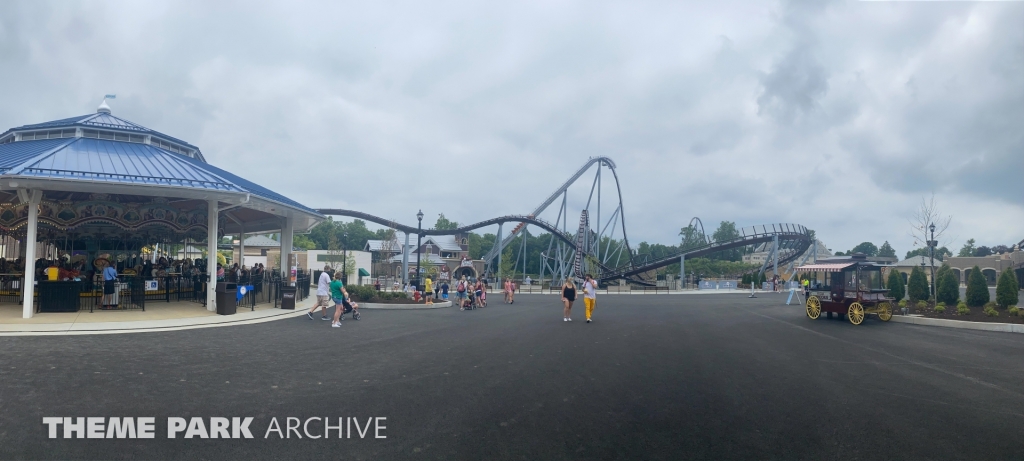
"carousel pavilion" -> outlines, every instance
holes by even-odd
[[[320,213],[274,192],[207,163],[199,147],[114,116],[105,100],[94,114],[17,127],[0,134],[0,268],[3,295],[21,304],[24,319],[35,314],[34,299],[40,296],[44,266],[60,266],[62,279],[92,283],[106,264],[117,265],[120,272],[144,257],[148,262],[155,249],[207,246],[204,242],[219,242],[220,236],[280,231],[282,247],[281,261],[289,261],[293,232],[304,232],[325,218]],[[216,273],[216,258],[195,258],[203,277]],[[206,310],[216,310],[215,284],[204,283]],[[168,273],[182,270],[182,262],[164,258]]]

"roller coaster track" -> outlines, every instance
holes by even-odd
[[[507,222],[516,222],[534,225],[548,231],[557,238],[575,247],[575,241],[574,237],[563,232],[547,222],[530,216],[514,215],[501,216],[476,223],[452,229],[441,230],[437,229],[424,229],[420,230],[416,227],[406,225],[365,213],[352,210],[338,209],[317,209],[318,212],[324,215],[343,216],[360,219],[382,225],[413,235],[419,234],[424,236],[433,235],[452,235],[465,233],[477,229]]]
[[[494,225],[499,226],[495,244],[482,258],[489,265],[527,225],[533,225],[553,235],[547,251],[541,253],[542,275],[545,267],[551,267],[551,277],[555,279],[582,275],[579,260],[585,255],[589,268],[600,281],[626,279],[634,283],[648,285],[652,282],[643,279],[644,273],[679,262],[680,258],[691,259],[721,251],[769,242],[778,242],[778,263],[785,264],[791,262],[811,246],[810,232],[802,226],[794,224],[775,224],[740,229],[740,236],[722,241],[716,241],[707,235],[699,218],[692,218],[689,228],[693,230],[682,243],[683,251],[654,260],[648,260],[648,255],[634,255],[627,239],[621,189],[614,161],[607,157],[596,157],[590,159],[528,215],[506,215],[451,229],[421,229],[362,212],[343,209],[323,208],[316,210],[324,215],[342,216],[364,220],[398,230],[410,235],[455,235]],[[567,204],[570,188],[595,164],[597,168],[585,206],[574,208],[582,211],[580,228],[583,232],[582,236],[569,233],[566,227],[570,220],[570,210]],[[615,184],[612,199],[619,203],[605,221],[601,218],[601,177],[603,168],[611,170]],[[537,217],[562,197],[554,223]],[[506,236],[502,236],[500,225],[509,222],[520,223]],[[555,266],[546,266],[548,261],[556,261]],[[622,237],[614,235],[620,228]],[[558,246],[552,247],[557,238]]]
[[[592,157],[571,176],[532,212],[529,216],[535,217],[541,214],[563,194],[581,177],[595,164],[607,166],[612,173],[615,183],[617,196],[621,208],[622,200],[621,188],[617,174],[615,162],[611,158],[605,157]],[[482,259],[489,261],[494,258],[499,250],[505,248],[516,236],[521,229],[516,229],[503,239],[500,246],[495,246],[484,255]],[[631,255],[625,224],[624,211],[618,211],[618,217],[623,235],[623,241],[627,254]]]
[[[779,264],[787,264],[800,256],[810,247],[811,239],[808,230],[801,225],[791,224],[774,224],[742,229],[741,236],[723,241],[712,241],[704,237],[706,243],[691,247],[679,252],[655,260],[633,265],[602,273],[600,277],[600,281],[607,281],[634,276],[679,262],[682,257],[689,259],[705,256],[716,252],[774,241],[777,236],[779,242],[780,250]]]

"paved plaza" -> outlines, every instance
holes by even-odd
[[[739,294],[710,295],[600,296],[593,325],[584,323],[580,304],[571,323],[561,322],[561,308],[555,295],[520,295],[511,307],[496,301],[483,310],[366,311],[361,320],[333,330],[327,322],[296,317],[254,325],[155,333],[83,336],[0,337],[0,459],[375,459],[840,459],[1020,459],[1024,418],[1023,340],[1018,335],[882,323],[872,318],[859,327],[840,320],[807,320],[800,306],[784,306],[782,294],[762,294],[755,300]],[[47,439],[43,416],[156,416],[157,438],[149,440]],[[386,417],[386,439],[264,439],[270,419],[326,417]],[[165,421],[167,417],[254,417],[252,440],[166,439]]]

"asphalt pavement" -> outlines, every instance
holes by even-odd
[[[757,299],[731,294],[711,296],[661,295],[599,296],[593,324],[584,324],[582,302],[574,309],[573,322],[562,322],[561,306],[555,295],[520,295],[513,306],[495,300],[482,310],[365,311],[362,319],[332,330],[328,322],[296,318],[253,325],[157,333],[47,337],[0,337],[0,459],[642,459],[987,460],[1024,458],[1024,361],[1024,335],[884,323],[872,318],[859,327],[840,320],[808,320],[799,306],[784,306],[784,294],[762,294]],[[49,439],[42,417],[156,417],[155,439]],[[288,417],[360,418],[382,417],[385,438],[323,438],[263,436],[273,417],[284,427]],[[253,417],[251,439],[167,439],[167,417]],[[312,421],[311,435],[323,434],[319,420]]]

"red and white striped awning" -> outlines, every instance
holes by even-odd
[[[848,263],[815,264],[814,264],[797,267],[795,271],[802,272],[839,272],[846,268],[857,263],[854,262],[850,262]]]

